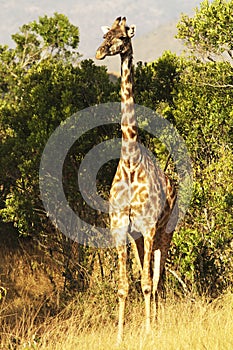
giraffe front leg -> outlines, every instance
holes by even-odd
[[[142,273],[142,278],[141,282],[145,303],[145,319],[146,325],[145,323],[146,329],[146,333],[150,333],[151,327],[150,321],[150,317],[151,311],[150,312],[151,304],[152,280],[151,275],[151,270],[150,266],[151,260],[152,245],[152,241],[151,237],[144,237],[144,257]]]
[[[118,252],[119,272],[119,284],[118,288],[119,308],[119,312],[118,329],[117,344],[119,344],[122,342],[123,334],[124,320],[125,306],[126,298],[128,294],[128,290],[129,288],[127,275],[126,266],[127,254],[127,250],[126,245],[122,245],[117,247]]]

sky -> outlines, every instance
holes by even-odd
[[[102,39],[102,33],[100,27],[103,25],[111,25],[116,17],[121,16],[126,16],[128,24],[136,24],[137,29],[136,34],[138,38],[157,30],[162,26],[170,23],[178,22],[181,13],[192,14],[194,8],[200,5],[200,0],[137,0],[132,1],[118,0],[89,0],[41,0],[37,1],[33,0],[0,0],[0,44],[5,44],[12,46],[11,34],[18,32],[18,28],[24,24],[36,19],[40,16],[47,15],[52,16],[54,12],[65,14],[73,24],[78,26],[80,31],[80,39],[79,52],[86,58],[93,58],[96,50]]]

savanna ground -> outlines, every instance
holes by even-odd
[[[143,306],[142,302],[134,303],[128,303],[127,314],[127,319],[125,327],[125,337],[120,349],[205,349],[233,349],[233,320],[232,316],[233,304],[233,297],[230,293],[210,303],[204,299],[190,300],[192,299],[177,300],[171,297],[166,303],[161,305],[158,325],[153,327],[150,337],[145,336],[143,324]],[[116,308],[109,313],[108,299],[100,298],[91,298],[86,295],[86,299],[80,308],[78,303],[73,302],[62,312],[54,317],[48,317],[40,322],[38,316],[39,310],[25,308],[20,318],[15,315],[15,324],[13,328],[7,322],[7,317],[2,317],[1,344],[1,349],[49,349],[53,350],[94,349],[116,349],[115,343],[116,335]]]
[[[95,349],[117,349],[115,344],[117,329],[117,303],[116,290],[107,284],[94,279],[91,288],[85,292],[79,292],[67,302],[64,297],[59,278],[59,272],[55,265],[49,267],[54,269],[53,274],[53,283],[51,283],[51,276],[45,268],[50,263],[27,240],[23,243],[13,239],[13,235],[2,236],[0,253],[2,286],[7,290],[6,296],[2,287],[0,306],[0,325],[1,349],[54,350]],[[131,291],[127,304],[124,340],[119,349],[167,349],[211,349],[233,349],[233,294],[228,292],[215,299],[188,294],[184,297],[174,295],[172,291],[167,291],[166,301],[161,299],[158,323],[153,325],[151,335],[146,337],[144,329],[144,307],[142,297]],[[55,283],[58,288],[53,288]]]

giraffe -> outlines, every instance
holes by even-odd
[[[104,34],[104,41],[96,52],[96,59],[102,60],[107,56],[120,54],[121,60],[121,119],[122,141],[120,158],[110,191],[110,228],[115,240],[118,254],[119,276],[118,294],[119,304],[118,334],[117,339],[118,343],[122,342],[125,305],[129,287],[126,265],[127,257],[127,234],[133,241],[141,273],[141,284],[145,305],[145,322],[146,332],[149,333],[151,328],[151,295],[154,301],[154,317],[156,317],[157,302],[157,290],[171,241],[174,229],[169,228],[168,222],[176,202],[176,190],[169,179],[152,160],[149,154],[139,142],[138,127],[135,113],[133,87],[133,52],[131,39],[135,34],[136,25],[126,26],[126,17],[118,17],[111,27],[102,27]]]

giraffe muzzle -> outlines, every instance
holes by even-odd
[[[99,60],[101,60],[105,58],[106,57],[106,53],[100,48],[99,48],[96,53],[95,58]]]

